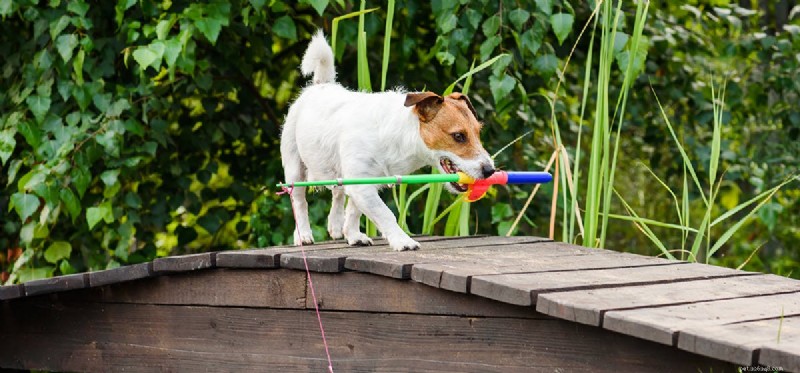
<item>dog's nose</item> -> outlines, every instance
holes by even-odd
[[[484,178],[487,178],[491,176],[495,171],[494,167],[492,165],[488,164],[482,164],[481,169],[482,174]]]

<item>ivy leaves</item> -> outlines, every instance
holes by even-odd
[[[435,56],[442,65],[456,65],[457,71],[466,71],[470,67],[465,63],[476,58],[476,62],[487,61],[495,55],[510,48],[521,51],[513,55],[513,59],[494,66],[489,81],[490,91],[498,107],[509,107],[503,103],[512,101],[518,82],[533,74],[546,81],[555,74],[559,63],[548,34],[551,29],[559,46],[563,44],[572,32],[574,20],[573,10],[568,2],[555,0],[531,0],[518,3],[518,7],[500,7],[493,3],[459,2],[434,1],[432,6],[437,26],[438,37],[435,48]],[[475,56],[465,47],[470,45],[478,45]],[[520,95],[525,95],[525,89],[521,87],[518,91]],[[478,40],[471,40],[473,36],[478,36]]]

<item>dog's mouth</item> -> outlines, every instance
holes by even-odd
[[[446,173],[450,174],[454,174],[460,171],[460,170],[450,159],[446,157],[442,157],[439,162],[441,167]],[[451,187],[455,190],[459,192],[465,192],[468,190],[468,186],[465,184],[461,184],[454,182],[450,182]]]

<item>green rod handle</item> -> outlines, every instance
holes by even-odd
[[[427,174],[425,175],[411,175],[391,176],[368,178],[337,179],[331,180],[311,181],[307,181],[291,183],[280,183],[276,185],[279,187],[289,187],[294,186],[299,187],[316,186],[339,185],[376,184],[421,184],[432,183],[455,182],[465,181],[460,174]]]

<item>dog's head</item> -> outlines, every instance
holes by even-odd
[[[453,173],[461,171],[476,179],[483,179],[492,175],[495,171],[493,161],[482,145],[479,136],[482,125],[478,120],[475,110],[468,97],[460,93],[453,93],[445,97],[440,96],[431,92],[408,93],[406,97],[405,106],[412,107],[415,114],[419,117],[421,137],[428,148],[434,153],[437,163],[431,166],[437,167],[442,173]],[[467,186],[455,183],[447,183],[446,188],[453,193],[460,193],[467,190]]]

